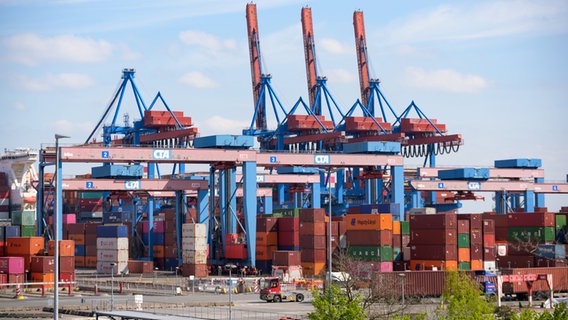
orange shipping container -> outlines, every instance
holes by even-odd
[[[277,245],[278,243],[278,233],[276,232],[267,232],[260,231],[256,232],[256,238],[257,246],[268,246]]]
[[[75,256],[75,266],[78,267],[85,267],[85,257],[83,256]]]
[[[40,255],[44,253],[44,237],[14,237],[6,239],[6,255],[9,256],[34,255]]]
[[[85,267],[90,268],[96,268],[97,264],[97,256],[85,256]]]
[[[392,214],[383,213],[381,214],[348,214],[346,217],[347,230],[392,230],[393,228]]]
[[[401,234],[401,225],[400,221],[393,221],[393,227],[392,231],[393,235],[397,235]]]
[[[71,257],[75,255],[75,247],[74,243],[76,243],[72,240],[60,240],[59,243],[59,256],[62,257]],[[48,243],[48,255],[55,255],[54,251],[55,247],[54,245],[55,241],[51,239]]]
[[[32,282],[47,282],[47,284],[43,284],[44,288],[53,288],[54,278],[54,273],[46,273],[32,272],[31,274],[31,278]],[[40,288],[43,285],[36,285],[32,287]]]
[[[471,270],[483,270],[484,268],[483,264],[483,260],[471,260]]]
[[[159,258],[165,258],[165,249],[163,245],[154,245],[153,248],[154,257]]]
[[[301,263],[303,274],[306,275],[320,275],[325,270],[326,262],[303,262]]]
[[[75,244],[78,245],[85,245],[85,234],[77,234],[69,233],[68,235],[68,239],[74,241]]]
[[[257,245],[256,250],[256,259],[261,260],[270,260],[272,259],[272,255],[274,250],[277,250],[277,246],[261,246]]]
[[[471,260],[470,255],[470,248],[458,248],[458,261],[461,262],[468,262]]]

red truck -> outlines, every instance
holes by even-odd
[[[281,283],[280,278],[276,277],[268,277],[264,279],[264,283],[260,291],[260,299],[269,302],[301,302],[304,300],[304,296],[302,293],[287,291],[286,290],[289,285]]]

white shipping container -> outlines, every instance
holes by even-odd
[[[411,259],[411,248],[407,246],[407,247],[402,248],[403,254],[403,260],[406,261],[410,261]]]
[[[183,250],[182,253],[182,261],[183,263],[192,264],[207,264],[207,252],[205,251]]]
[[[97,238],[97,250],[127,250],[129,249],[129,245],[128,238],[126,237],[120,237],[116,238]]]
[[[436,214],[436,209],[432,207],[425,207],[423,208],[413,208],[409,209],[409,213],[410,215],[417,214]]]
[[[203,251],[207,250],[207,245],[206,238],[182,238],[182,247],[184,250],[188,250]]]
[[[496,271],[496,261],[485,261],[483,262],[484,270],[488,271],[492,271],[492,272]]]
[[[102,274],[109,274],[109,276],[112,272],[114,275],[127,274],[129,273],[128,266],[128,262],[113,262],[117,264],[114,266],[111,265],[111,262],[105,261],[97,261],[97,273]]]
[[[110,262],[128,262],[129,257],[129,253],[128,249],[124,250],[101,250],[97,249],[97,261]]]
[[[207,237],[207,231],[206,224],[201,224],[187,223],[182,225],[182,238],[192,238]]]

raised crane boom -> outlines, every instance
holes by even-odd
[[[364,23],[363,12],[361,11],[355,11],[353,15],[354,32],[355,36],[356,44],[356,51],[360,83],[361,97],[362,104],[365,106],[368,106],[369,96],[370,92],[369,75],[366,52],[366,40]]]
[[[250,3],[246,5],[246,15],[248,36],[250,59],[252,84],[253,92],[254,104],[257,110],[255,110],[256,118],[256,130],[267,130],[266,109],[265,100],[260,98],[262,86],[261,75],[262,77],[262,70],[260,60],[260,41],[258,31],[258,22],[256,8],[256,4]]]
[[[310,107],[313,107],[313,110],[316,115],[321,115],[321,105],[315,105],[317,93],[317,78],[318,76],[316,66],[315,49],[315,45],[311,12],[311,8],[303,7],[301,13],[301,18],[303,34],[307,81],[309,97],[309,103]]]

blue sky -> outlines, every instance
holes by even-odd
[[[264,71],[273,75],[272,84],[286,108],[290,109],[300,96],[307,101],[307,91],[300,18],[301,7],[308,5],[312,10],[319,73],[328,77],[328,87],[345,112],[359,97],[359,89],[352,19],[354,10],[363,10],[372,77],[381,78],[381,89],[395,110],[399,113],[413,100],[428,116],[446,124],[450,133],[462,133],[465,143],[458,153],[438,157],[438,165],[488,167],[497,159],[522,158],[542,158],[547,181],[565,181],[568,173],[567,129],[568,63],[568,2],[562,0],[540,1],[328,1],[256,0]],[[147,104],[160,91],[170,107],[191,116],[202,135],[239,134],[252,121],[253,109],[245,15],[246,1],[225,0],[221,1],[202,0],[180,1],[0,0],[0,90],[3,124],[0,128],[3,148],[34,147],[53,142],[55,132],[71,136],[70,142],[83,143],[101,117],[119,83],[123,67],[135,68],[137,85]],[[568,205],[568,196],[547,196],[547,206],[554,210]],[[126,102],[121,109],[133,119],[137,118],[135,106]],[[409,165],[422,163],[408,160]]]

